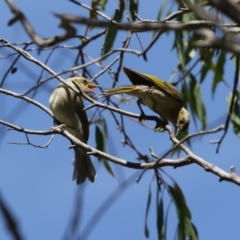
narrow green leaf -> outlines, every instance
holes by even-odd
[[[158,239],[161,240],[165,239],[166,235],[165,228],[164,217],[164,213],[163,200],[162,197],[158,205],[157,212],[157,225],[158,235]]]
[[[207,73],[212,69],[214,65],[212,61],[212,58],[214,54],[214,50],[213,49],[203,48],[199,50],[201,51],[200,52],[202,63],[202,68],[200,74],[200,83],[201,83],[205,80]]]
[[[182,225],[184,224],[181,222],[179,222],[177,228],[177,239],[180,240],[186,240],[186,236],[184,231],[184,227]]]
[[[193,230],[196,237],[197,240],[198,238],[198,233],[197,229],[193,223],[191,223],[192,227]]]
[[[152,195],[152,190],[151,188],[152,186],[150,182],[149,188],[147,202],[145,216],[145,220],[144,233],[147,238],[149,238],[149,231],[148,227],[147,222],[148,215],[151,203]]]
[[[183,240],[187,239],[196,240],[198,239],[198,236],[196,234],[192,224],[189,220],[189,219],[183,217],[181,222],[179,222],[177,231],[178,229],[177,235],[178,233],[178,239],[183,239]]]
[[[130,13],[131,21],[134,22],[136,18],[135,13],[136,12],[138,11],[138,0],[130,0],[130,4],[129,9]]]
[[[97,20],[97,15],[95,11],[96,10],[98,10],[98,7],[100,0],[92,0],[91,8],[94,9],[89,12],[90,14],[90,16],[89,16],[91,20]],[[92,27],[91,28],[92,30]]]
[[[179,188],[174,188],[169,185],[168,186],[170,195],[171,195],[175,203],[177,210],[179,220],[181,220],[182,216],[187,217],[185,218],[191,219],[191,215],[187,205],[186,206],[185,199],[181,196],[183,195],[179,192]]]
[[[100,3],[100,8],[101,10],[105,10],[105,7],[108,1],[106,0],[101,0]]]
[[[176,208],[179,222],[178,221],[177,232],[177,239],[187,239],[196,240],[198,239],[197,232],[194,225],[191,222],[191,213],[186,203],[185,198],[178,184],[175,182],[173,187],[172,188],[169,184],[168,186],[169,192],[173,199],[175,203]]]
[[[105,40],[104,49],[104,54],[108,53],[111,49],[112,47],[117,34],[117,31],[113,29],[108,29]]]
[[[103,163],[107,171],[114,177],[115,177],[114,173],[110,165],[108,160],[104,159],[102,159],[103,161]]]
[[[190,81],[189,90],[189,103],[191,108],[192,114],[192,115],[195,122],[194,115],[196,115],[201,122],[202,124],[201,128],[202,130],[206,128],[207,122],[206,112],[204,104],[202,100],[201,92],[199,83],[197,82],[195,77],[193,74],[189,74]],[[195,123],[196,125],[196,122]]]
[[[215,73],[212,85],[212,92],[214,95],[217,86],[220,82],[224,81],[224,67],[226,59],[226,53],[225,51],[221,51],[221,54],[220,52],[215,68],[216,66],[214,73],[215,71]]]
[[[105,54],[109,52],[112,47],[117,34],[117,30],[112,29],[108,29],[105,40],[104,49],[103,54]],[[116,10],[115,15],[113,18],[114,21],[119,22],[121,21],[123,14],[124,8],[125,10],[125,5],[124,0],[120,0],[120,4],[118,9]]]
[[[104,118],[102,125],[103,123],[103,131],[105,135],[106,138],[108,138],[108,130],[107,125],[105,120]]]
[[[149,231],[146,221],[145,223],[144,230],[144,234],[146,238],[149,238]]]
[[[119,3],[120,3],[113,19],[114,20],[118,22],[120,22],[122,19],[123,13],[125,9],[125,4],[124,0],[120,0]]]
[[[163,20],[165,11],[166,10],[167,2],[169,1],[165,0],[161,3],[161,6],[158,13],[156,20]],[[153,31],[152,38],[153,39],[156,34],[157,33],[160,31]]]
[[[191,91],[189,86],[184,82],[182,86],[181,93],[183,98],[183,102],[186,104],[187,103],[190,109],[189,109],[191,112],[191,121],[193,120],[196,125],[196,117],[194,109],[195,109],[195,98],[193,98],[193,95]]]
[[[99,125],[96,125],[95,136],[96,144],[96,148],[101,151],[105,152],[105,139],[104,135],[98,126]]]
[[[178,193],[178,194],[185,203],[186,201],[184,195],[181,189],[177,183],[178,182],[174,182],[174,188]]]
[[[195,232],[195,227],[191,222],[190,220],[187,220],[185,224],[185,233],[188,238],[189,239],[193,240],[197,240],[198,238],[197,232]]]
[[[182,70],[185,69],[186,58],[184,57],[186,57],[184,53],[183,37],[183,33],[181,32],[176,32],[175,35],[176,36],[175,39],[174,48],[176,47],[178,53],[179,59],[179,64],[178,69]]]
[[[100,126],[96,125],[95,134],[96,148],[101,151],[106,152],[106,146],[105,137],[103,133],[99,127]],[[115,177],[114,173],[109,163],[109,161],[98,156],[98,159],[103,161],[103,163],[107,171],[114,177]]]
[[[98,16],[96,12],[96,10],[100,10],[99,9],[103,11],[104,9],[105,11],[105,5],[106,7],[107,0],[92,0],[91,8],[94,9],[90,11],[90,19],[95,20],[99,19],[96,17]],[[91,29],[93,28],[92,26]]]
[[[233,128],[234,131],[237,136],[240,137],[240,90],[238,90],[237,95],[236,93],[233,105],[233,110],[231,116],[231,121]],[[231,103],[232,97],[233,96],[231,92],[227,97],[227,100],[229,108]]]

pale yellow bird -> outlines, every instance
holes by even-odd
[[[83,103],[82,98],[67,86],[61,82],[60,84],[53,92],[50,97],[49,102],[50,108],[53,114],[55,119],[61,124],[65,125],[64,129],[84,143],[87,143],[89,135],[89,125],[86,113],[83,109],[84,107]],[[94,182],[96,172],[89,155],[87,155],[86,149],[76,146],[78,147],[74,147],[75,154],[74,165],[73,180],[76,180],[77,184],[84,183],[87,177],[91,182]],[[74,89],[78,90],[74,84],[74,83],[85,93],[91,93],[94,91],[91,89],[97,87],[97,85],[90,82],[86,79],[82,77],[73,77],[66,80],[66,83]]]
[[[107,89],[102,93],[101,97],[103,97],[115,94],[121,94],[123,93],[137,97],[139,98],[137,102],[140,109],[141,113],[139,120],[154,119],[154,117],[145,115],[141,107],[141,103],[147,106],[153,111],[160,115],[164,120],[165,124],[169,121],[173,124],[176,129],[176,135],[185,130],[188,126],[190,121],[190,117],[188,111],[184,108],[182,99],[181,95],[178,91],[173,85],[162,80],[154,76],[147,74],[138,72],[123,66],[123,70],[130,80],[133,85],[129,86],[120,86],[115,88]],[[158,125],[155,127],[159,127]]]

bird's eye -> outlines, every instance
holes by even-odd
[[[182,120],[180,120],[180,124],[183,124],[185,122]]]

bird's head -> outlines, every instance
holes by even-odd
[[[81,77],[74,77],[69,79],[71,79],[71,82],[75,83],[81,90],[82,91],[85,93],[93,93],[95,92],[91,89],[98,87],[99,86],[91,82],[85,78]]]
[[[181,109],[178,116],[176,125],[177,133],[176,131],[176,136],[181,132],[187,129],[190,121],[190,117],[188,112],[185,108],[181,108]]]

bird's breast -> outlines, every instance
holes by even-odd
[[[50,98],[49,103],[51,110],[55,118],[62,124],[66,125],[65,129],[73,135],[78,138],[82,140],[84,139],[83,136],[83,128],[81,120],[78,115],[75,109],[75,104],[71,95],[69,95],[69,91],[64,88],[57,88],[53,93]]]
[[[158,89],[149,87],[147,91],[144,91],[141,97],[140,97],[143,104],[147,106],[152,110],[157,113],[163,118],[166,120],[170,121],[175,127],[176,123],[178,114],[182,106],[181,102],[177,101],[177,99],[176,99],[163,91],[162,91]]]

